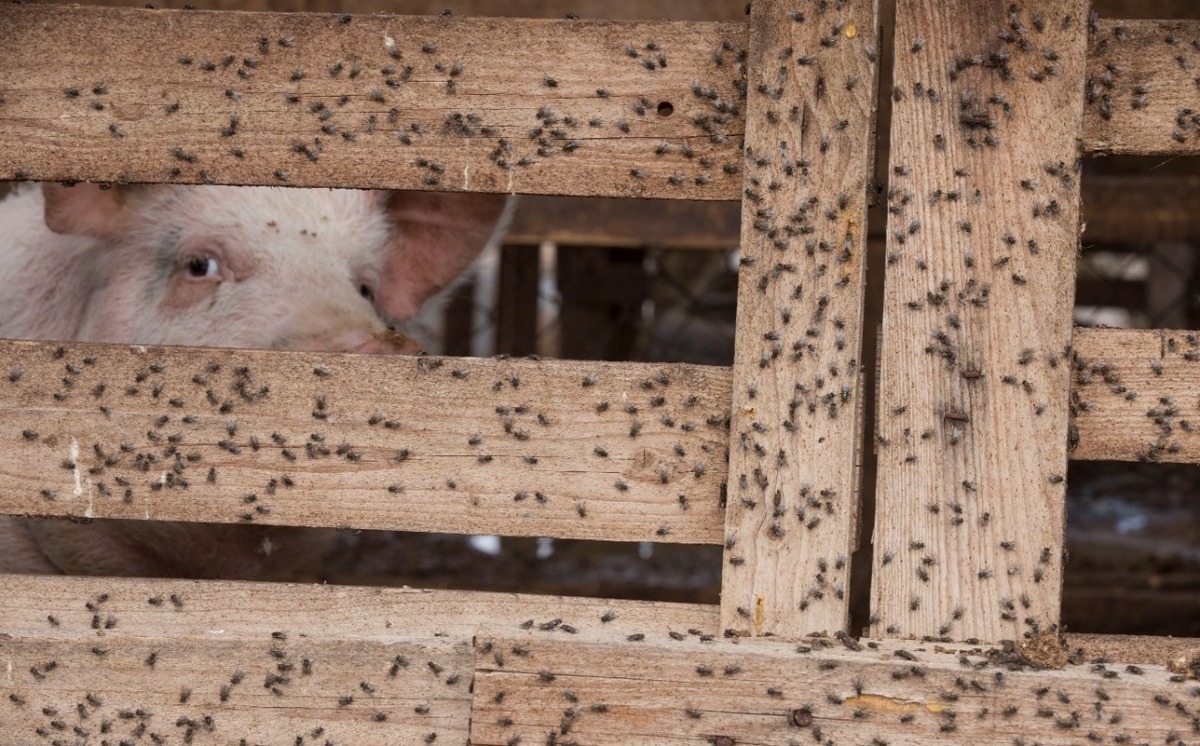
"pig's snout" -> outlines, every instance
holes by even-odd
[[[414,355],[421,351],[420,344],[403,334],[393,330],[386,330],[371,337],[349,351],[357,353],[376,354],[393,354]]]

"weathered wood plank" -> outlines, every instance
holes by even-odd
[[[735,248],[739,245],[740,203],[634,199],[605,199],[570,197],[531,196],[522,198],[507,235],[508,242],[530,244],[546,240],[565,247],[582,246],[625,248],[697,249],[724,250]]]
[[[159,7],[180,9],[186,5],[207,10],[281,11],[375,13],[392,13],[418,15],[438,15],[447,11],[456,16],[485,16],[562,19],[569,13],[581,18],[651,20],[656,19],[710,21],[716,20],[737,21],[745,18],[745,4],[740,0],[691,0],[686,4],[640,0],[204,0],[194,2],[184,0],[162,0],[154,4]],[[79,4],[131,7],[144,7],[144,0],[87,0]],[[31,2],[48,3],[54,0],[27,0]]]
[[[1160,239],[1200,241],[1200,214],[1195,209],[1195,195],[1200,192],[1200,178],[1179,176],[1167,177],[1149,177],[1087,176],[1082,182],[1084,233],[1085,246],[1094,243],[1141,243]]]
[[[63,8],[47,5],[10,8],[0,22],[0,76],[6,81],[0,119],[0,177],[23,179],[378,187],[735,200],[742,185],[737,149],[743,126],[745,24],[733,22],[611,22],[508,20],[479,18],[240,13],[110,8]],[[1094,51],[1086,148],[1096,152],[1195,152],[1199,129],[1189,114],[1182,117],[1200,60],[1194,23],[1109,21],[1098,24]],[[495,56],[493,40],[506,38],[506,55]],[[1046,62],[1020,74],[1046,75]],[[1144,40],[1153,40],[1151,54],[1141,54]]]
[[[1083,102],[1074,97],[1083,76],[1086,3],[920,2],[898,17],[891,160],[895,182],[891,190],[877,448],[879,467],[874,554],[872,634],[905,637],[928,635],[991,640],[1016,638],[1030,629],[1047,630],[1059,620],[1069,359],[1075,258],[1079,231],[1078,143]],[[1041,61],[1041,49],[1056,50],[1057,75],[1036,80],[1019,72]],[[1004,63],[964,63],[975,55],[1000,55]],[[996,40],[997,28],[1013,41]]]
[[[16,5],[0,17],[0,77],[5,81],[0,116],[0,177],[13,178],[403,188],[707,199],[735,199],[740,191],[741,24],[674,22],[583,22],[422,17],[241,13]]]
[[[501,593],[216,581],[0,575],[6,601],[0,608],[0,629],[14,636],[72,641],[84,634],[154,638],[224,636],[245,638],[268,637],[272,631],[283,630],[293,638],[318,638],[471,637],[481,623],[520,625],[531,618],[538,624],[557,618],[578,628],[598,625],[626,633],[696,628],[714,634],[717,627],[717,607],[691,604]],[[99,630],[92,630],[93,616],[99,613]],[[104,629],[110,615],[115,625]],[[97,612],[87,608],[88,603],[98,606]]]
[[[1070,434],[1071,458],[1081,460],[1151,461],[1200,463],[1200,411],[1195,396],[1200,387],[1200,334],[1186,331],[1096,329],[1076,328],[1073,343],[1071,410],[1072,426]]]
[[[0,509],[8,514],[371,528],[719,544],[723,536],[720,498],[726,460],[729,370],[701,366],[397,357],[69,344],[30,342],[1,342],[0,441],[6,443]]]
[[[164,639],[87,635],[67,642],[23,637],[0,639],[0,654],[12,668],[0,687],[0,727],[10,743],[38,743],[67,737],[65,742],[235,744],[239,742],[293,746],[297,743],[349,743],[362,744],[435,743],[466,744],[471,707],[472,653],[468,638],[396,638],[387,640],[275,637],[268,633],[254,639],[217,635]]]
[[[698,630],[689,634],[716,634],[720,609],[711,605],[487,592],[193,580],[0,575],[6,601],[0,608],[0,628],[10,635],[70,643],[83,634],[93,634],[99,639],[118,635],[139,638],[188,638],[218,635],[241,638],[266,637],[279,630],[294,638],[371,638],[472,637],[483,624],[517,627],[530,623],[576,630],[598,628],[622,635]],[[1075,656],[1089,659],[1102,656],[1118,662],[1162,665],[1200,653],[1200,639],[1071,634],[1067,646]],[[875,645],[901,647],[905,642],[878,641]],[[96,613],[101,613],[96,630],[91,626]],[[116,622],[105,630],[110,615]]]
[[[746,152],[747,181],[743,212],[730,452],[731,456],[722,593],[722,628],[740,634],[797,636],[808,632],[842,630],[848,622],[847,583],[857,512],[861,327],[866,245],[866,193],[871,169],[876,75],[878,6],[873,0],[843,4],[830,13],[804,13],[785,2],[757,2],[753,5]]]
[[[531,243],[543,240],[553,241],[561,246],[596,246],[713,249],[722,251],[739,245],[740,205],[732,202],[707,202],[531,196],[522,199],[508,235],[514,242]],[[1200,193],[1200,178],[1181,176],[1146,177],[1094,175],[1082,179],[1082,219],[1086,226],[1084,245],[1129,243],[1136,244],[1158,239],[1200,240],[1200,213],[1194,209],[1195,194]],[[883,225],[870,229],[873,234],[884,235]]]
[[[1200,154],[1200,108],[1197,104],[1197,94],[1200,89],[1200,21],[1162,21],[1100,20],[1094,24],[1090,34],[1085,95],[1084,148],[1091,153],[1166,154]]]
[[[651,634],[635,644],[615,635],[585,631],[576,637],[488,628],[476,638],[475,702],[470,733],[474,745],[554,742],[645,744],[682,743],[841,743],[952,744],[1126,742],[1150,743],[1191,731],[1197,684],[1158,666],[1133,667],[1080,661],[1061,670],[1034,670],[1016,663],[1017,655],[993,648],[950,644],[903,646],[896,643],[843,644],[830,639],[806,641],[799,646],[767,641],[699,641],[695,636]]]

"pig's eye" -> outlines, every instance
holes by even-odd
[[[216,259],[212,257],[199,256],[190,259],[186,267],[188,275],[193,278],[200,279],[219,278],[220,274],[220,267]]]
[[[359,286],[360,295],[369,301],[374,302],[374,289],[364,283]]]

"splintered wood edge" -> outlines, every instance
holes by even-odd
[[[819,741],[867,743],[875,739],[890,743],[994,743],[999,730],[1059,744],[1065,731],[1073,735],[1095,734],[1105,740],[1131,734],[1148,741],[1191,730],[1197,683],[1160,665],[1128,666],[1086,660],[1049,671],[1019,663],[1011,650],[958,644],[943,645],[864,641],[806,640],[798,645],[763,640],[703,642],[688,636],[649,635],[633,643],[616,635],[587,631],[575,640],[544,633],[484,628],[476,638],[475,706],[472,716],[471,743],[488,744],[540,741],[549,733],[583,742],[654,744],[683,736],[715,743],[764,743],[808,733]]]
[[[10,7],[0,21],[0,96],[0,176],[11,179],[431,189],[716,200],[741,198],[745,22],[612,22],[59,7]],[[1100,21],[1093,36],[1085,146],[1090,152],[1195,153],[1200,142],[1195,121],[1180,115],[1200,61],[1195,22]],[[497,37],[509,38],[505,55],[494,54]]]
[[[0,511],[15,515],[342,527],[689,543],[721,543],[723,535],[722,484],[725,478],[730,377],[729,369],[692,366],[515,359],[493,360],[4,341],[0,343],[0,441],[8,443]]]

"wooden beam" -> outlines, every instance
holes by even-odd
[[[506,238],[511,243],[535,244],[541,241],[551,241],[561,247],[588,246],[594,247],[729,250],[739,245],[740,203],[665,200],[531,196],[522,198]]]
[[[1200,412],[1195,395],[1200,386],[1200,334],[1185,331],[1094,329],[1077,328],[1073,341],[1071,412],[1071,458],[1081,460],[1102,460],[1200,463]]]
[[[876,78],[878,6],[874,0],[844,3],[828,15],[805,13],[786,2],[757,2],[753,5],[746,156],[747,182],[742,218],[742,267],[739,282],[721,626],[738,634],[795,636],[818,631],[842,631],[848,623],[849,558],[856,536],[861,378],[860,354],[866,241],[866,194],[871,171]]]
[[[0,76],[7,81],[0,113],[0,176],[17,179],[249,184],[436,189],[713,200],[739,199],[742,182],[737,148],[741,137],[746,24],[733,22],[592,22],[410,16],[237,13],[31,5],[11,8],[0,21]],[[1194,23],[1112,21],[1098,24],[1090,69],[1101,91],[1092,97],[1084,145],[1090,152],[1195,153],[1200,131],[1185,109],[1200,55],[1189,43],[1197,36]],[[1057,63],[1044,61],[1013,74],[1042,76]],[[492,53],[498,37],[506,38],[507,56]],[[1107,62],[1123,72],[1105,77]]]
[[[481,16],[562,19],[568,14],[583,18],[637,20],[739,21],[745,18],[745,4],[740,0],[692,0],[686,4],[640,0],[510,0],[204,0],[196,2],[185,0],[163,0],[154,4],[158,7],[180,9],[190,5],[205,10],[380,13],[436,16],[448,11],[455,16]],[[144,0],[87,0],[79,4],[130,7],[144,7]],[[47,2],[51,0],[29,0],[29,2]]]
[[[729,370],[696,366],[404,357],[68,344],[29,342],[0,342],[0,442],[6,443],[0,510],[9,514],[391,529],[717,544],[722,540],[721,484],[724,480],[729,394]]]
[[[1009,2],[925,2],[910,4],[897,20],[895,102],[893,113],[887,271],[877,444],[879,468],[874,554],[872,634],[908,637],[926,635],[992,640],[1018,638],[1024,631],[1050,629],[1059,618],[1064,519],[1068,374],[1075,259],[1079,232],[1079,190],[1076,147],[1082,119],[1082,101],[1071,107],[1083,76],[1086,3],[1027,3],[1010,13]],[[1024,74],[1025,67],[1042,64],[1041,49],[1055,49],[1057,74],[1038,80]],[[1004,60],[973,64],[973,55],[1002,54]],[[1012,41],[996,40],[997,28]]]
[[[186,638],[213,636],[264,638],[281,629],[294,638],[318,638],[471,637],[484,622],[518,625],[532,619],[538,624],[557,618],[578,628],[596,625],[626,633],[695,628],[712,635],[717,627],[717,607],[706,605],[486,592],[169,579],[145,579],[0,575],[7,599],[0,609],[0,628],[12,636],[74,641],[87,634],[100,640],[112,636]],[[99,628],[92,630],[93,614],[101,614]],[[95,612],[87,608],[88,602],[99,607]],[[109,616],[114,617],[114,624],[106,629]]]
[[[1006,743],[1162,742],[1193,731],[1196,683],[1159,665],[1125,666],[1079,659],[1064,666],[1068,654],[1062,650],[1053,670],[1037,670],[1012,649],[973,645],[808,640],[798,646],[769,641],[703,641],[685,634],[648,634],[633,644],[619,636],[590,629],[573,636],[498,628],[483,629],[476,639],[475,702],[471,726],[471,743],[501,746],[514,743],[618,743],[636,746],[677,742],[718,744],[783,743],[995,744]]]
[[[496,343],[495,352],[520,356],[535,354],[537,350],[538,325],[537,318],[540,299],[540,252],[537,240],[525,245],[510,240],[501,246],[495,309]]]
[[[1183,155],[1200,153],[1200,109],[1197,105],[1197,93],[1200,89],[1200,21],[1100,20],[1095,23],[1090,33],[1085,94],[1084,149],[1095,154]]]
[[[346,743],[382,744],[417,743],[467,743],[473,673],[471,638],[480,622],[551,625],[561,631],[593,625],[624,632],[699,628],[716,630],[716,608],[690,605],[504,594],[170,580],[0,576],[6,599],[0,610],[0,655],[9,665],[0,682],[0,726],[8,743],[40,742],[39,727],[52,739],[62,736],[117,740],[156,735],[181,744],[190,730],[197,742],[237,743],[243,737],[258,743]]]
[[[392,744],[409,743],[466,744],[471,709],[472,653],[469,640],[440,638],[375,640],[289,637],[242,638],[222,635],[165,639],[89,635],[69,642],[22,638],[0,640],[0,652],[11,667],[11,677],[0,686],[0,724],[11,743],[39,743],[70,736],[67,742],[186,743],[318,743]]]
[[[1182,240],[1200,242],[1200,211],[1195,210],[1195,195],[1200,193],[1200,178],[1183,176],[1164,177],[1089,175],[1082,180],[1083,218],[1086,229],[1082,237],[1085,246],[1095,243],[1143,243],[1156,240]]]
[[[6,80],[0,118],[0,176],[20,179],[375,187],[703,199],[736,199],[742,184],[739,158],[743,24],[678,22],[585,22],[317,14],[220,13],[114,8],[69,8],[45,5],[12,7],[0,19],[0,78]]]

